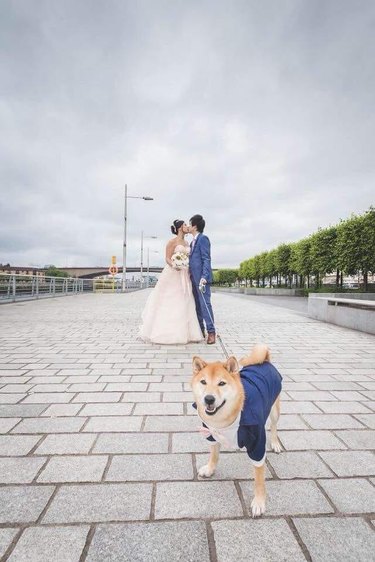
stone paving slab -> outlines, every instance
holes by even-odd
[[[92,433],[113,432],[140,431],[143,420],[143,418],[139,416],[101,416],[97,417],[91,417],[88,422],[83,431]]]
[[[108,453],[112,454],[129,453],[164,453],[168,452],[168,435],[150,434],[146,434],[141,436],[132,434],[110,434],[99,435],[93,450],[96,453]]]
[[[268,454],[268,461],[274,470],[277,476],[281,479],[293,479],[298,478],[303,479],[329,477],[333,477],[335,475],[331,471],[315,452],[308,451],[304,452],[285,452],[282,454],[276,454],[272,453]]]
[[[64,418],[28,418],[22,421],[12,430],[11,434],[38,434],[43,433],[47,434],[54,433],[78,432],[84,425],[84,419],[73,417],[66,417]]]
[[[157,484],[155,508],[155,519],[207,518],[242,517],[244,514],[236,489],[233,482],[221,482],[173,482]]]
[[[375,414],[366,414],[362,415],[356,415],[355,418],[361,422],[364,426],[373,429],[375,429]]]
[[[370,403],[352,402],[316,402],[315,404],[319,409],[325,413],[338,414],[347,414],[370,413]]]
[[[205,523],[197,521],[168,522],[133,524],[99,525],[96,530],[87,557],[87,562],[116,562],[120,560],[124,562],[176,562],[176,552],[181,552],[181,559],[185,562],[209,562],[209,551]]]
[[[286,515],[332,513],[334,510],[314,481],[310,480],[290,481],[271,481],[267,483],[267,494],[268,498],[267,515]],[[251,483],[241,483],[241,486],[247,506],[249,506],[253,497],[253,489]]]
[[[294,519],[294,523],[314,562],[336,562],[340,561],[351,562],[373,562],[375,549],[375,533],[370,528],[366,521],[356,518],[320,518],[312,519],[302,518],[300,519]]]
[[[70,562],[79,562],[82,551],[84,547],[89,529],[89,526],[72,527],[32,527],[28,528],[24,531],[15,548],[8,559],[11,562]]]
[[[7,433],[17,425],[21,420],[21,418],[3,418],[5,419],[0,419],[0,434],[5,434]]]
[[[304,430],[306,431],[280,431],[279,434],[280,439],[286,450],[307,450],[316,449],[320,450],[343,449],[347,448],[332,432],[323,430],[319,431],[318,430],[314,431]]]
[[[366,449],[375,450],[375,431],[371,430],[350,430],[348,431],[337,431],[336,434],[349,448],[354,449]]]
[[[319,452],[319,455],[337,476],[371,476],[374,472],[375,454],[371,451],[342,451],[338,452],[331,451]]]
[[[76,405],[79,409],[79,416],[85,416],[83,417],[92,416],[126,416],[130,415],[133,408],[133,404],[108,403],[96,403],[94,404],[87,404],[83,406],[78,404]],[[73,407],[73,404],[68,405]]]
[[[2,558],[10,546],[18,531],[17,529],[7,528],[2,528],[4,529],[0,529],[0,558]]]
[[[172,435],[172,452],[206,452],[207,454],[208,448],[207,443],[197,431],[193,433],[186,433],[182,434],[176,433]]]
[[[5,418],[14,417],[19,418],[35,417],[39,416],[42,412],[46,410],[47,406],[38,404],[33,405],[19,404],[14,404],[10,405],[0,405],[0,418]]]
[[[107,484],[63,485],[58,491],[47,511],[43,519],[43,523],[79,523],[96,522],[142,520],[149,518],[151,506],[152,485],[148,484],[119,484],[105,483]]]
[[[363,429],[365,425],[361,423],[356,419],[349,415],[345,414],[335,414],[337,415],[329,414],[314,414],[312,415],[303,415],[303,418],[310,428],[317,429],[349,429],[356,428]]]
[[[217,553],[217,558],[218,562],[257,562],[261,561],[274,562],[284,561],[303,562],[306,560],[292,532],[287,523],[283,520],[259,520],[257,521],[217,521],[212,523]]]
[[[68,417],[75,416],[83,406],[79,404],[51,404],[40,416],[47,417]]]
[[[236,453],[238,452],[228,453],[224,452],[220,454],[220,461],[214,475],[210,480],[246,480],[253,479],[253,470],[252,465],[246,452]],[[208,458],[208,453],[203,454],[195,454],[197,472],[202,465],[207,464]],[[267,466],[266,469],[266,478],[273,478]]]
[[[20,523],[35,522],[41,514],[51,496],[54,491],[54,486],[12,486],[0,487],[0,523]]]
[[[45,483],[74,482],[96,482],[101,480],[108,461],[108,456],[71,456],[51,457],[47,465],[38,477],[36,481]]]
[[[373,513],[375,510],[375,487],[364,479],[335,479],[331,481],[319,480],[320,484],[340,512],[347,513]]]
[[[207,461],[208,444],[197,431],[200,423],[191,407],[190,375],[192,355],[199,355],[209,361],[223,358],[220,345],[193,344],[182,346],[149,345],[137,339],[141,311],[149,291],[120,295],[90,295],[35,301],[1,308],[0,323],[0,558],[5,551],[9,560],[108,560],[174,561],[179,559],[218,562],[249,560],[370,560],[373,556],[375,468],[374,457],[375,337],[313,320],[298,312],[250,297],[215,294],[213,300],[216,320],[228,352],[241,357],[258,341],[269,344],[274,362],[283,374],[284,386],[279,433],[284,450],[279,456],[269,451],[266,462],[267,494],[266,512],[261,520],[251,520],[249,508],[253,493],[253,469],[246,453],[223,452],[215,474],[210,481],[199,479],[196,469]]]
[[[0,457],[7,456],[5,457],[19,456],[23,456],[28,454],[41,439],[41,436],[26,436],[0,435]]]
[[[148,481],[183,480],[192,480],[194,476],[192,460],[191,455],[177,454],[166,454],[162,455],[154,454],[151,459],[149,455],[125,455],[113,457],[106,478],[107,481]]]
[[[0,458],[0,484],[24,484],[32,482],[42,467],[46,462],[46,458],[38,457],[40,458],[22,457],[12,457],[10,458]]]
[[[73,454],[88,454],[96,438],[96,434],[57,434],[55,435],[47,435],[40,445],[36,448],[35,453],[37,455],[50,455]]]

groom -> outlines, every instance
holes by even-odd
[[[211,303],[211,293],[210,284],[212,281],[211,258],[210,251],[210,242],[207,236],[203,234],[205,226],[205,221],[201,215],[197,214],[190,219],[190,226],[189,231],[193,236],[193,240],[191,243],[191,249],[189,267],[198,320],[204,337],[205,333],[205,325],[207,330],[207,344],[215,344],[215,327],[213,321],[213,313]],[[203,287],[203,291],[199,291],[199,286]]]

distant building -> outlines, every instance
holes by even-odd
[[[10,264],[0,264],[0,273],[7,274],[12,274],[28,276],[36,276],[40,278],[45,278],[45,269],[38,268],[34,267],[16,266],[10,266]]]
[[[343,276],[343,288],[357,288],[364,283],[363,274],[352,276]],[[331,274],[325,276],[322,280],[322,285],[336,285],[336,274]],[[368,283],[371,284],[375,283],[375,274],[368,273]]]

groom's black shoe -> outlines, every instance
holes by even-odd
[[[214,333],[208,333],[207,342],[208,346],[209,345],[215,344],[216,338],[216,334]]]

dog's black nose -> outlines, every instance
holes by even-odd
[[[204,399],[206,404],[209,405],[213,405],[215,401],[215,397],[211,395],[206,395]]]

